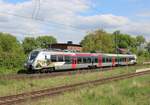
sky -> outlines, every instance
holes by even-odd
[[[133,36],[142,35],[148,40],[150,40],[150,8],[149,3],[150,5],[150,0],[0,0],[0,32],[10,33],[17,37],[18,40],[22,41],[26,37],[36,37],[42,35],[49,35],[53,36],[57,38],[58,42],[66,42],[71,40],[75,43],[79,43],[84,37],[89,32],[93,31],[97,29],[103,29],[111,33],[117,30],[119,30],[123,33],[131,34]]]

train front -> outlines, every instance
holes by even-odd
[[[36,59],[39,53],[39,51],[32,51],[29,55],[27,61],[24,65],[25,68],[29,70],[33,70],[36,69],[35,64]]]

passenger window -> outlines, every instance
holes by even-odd
[[[103,56],[103,63],[105,63],[105,58]]]
[[[98,63],[98,58],[95,58],[95,63]]]
[[[118,62],[117,58],[115,58],[115,62]]]
[[[109,58],[106,58],[106,62],[109,62]]]
[[[83,61],[85,63],[87,63],[87,60],[84,56]]]
[[[124,62],[126,62],[126,58],[124,58]]]
[[[66,64],[71,64],[71,57],[69,56],[65,56],[65,60]]]
[[[91,63],[91,58],[89,56],[87,59],[87,63]]]
[[[112,62],[112,58],[109,58],[109,62]]]
[[[81,64],[82,62],[82,58],[80,57],[77,58],[78,64]]]
[[[120,62],[123,62],[123,58],[120,58]]]
[[[51,55],[51,61],[53,62],[57,62],[57,56],[55,55]]]
[[[58,57],[58,62],[63,62],[63,57],[64,56],[60,55]]]

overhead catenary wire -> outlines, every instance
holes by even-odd
[[[41,0],[35,0],[35,3],[33,12],[31,17],[29,16],[25,16],[12,13],[2,12],[0,12],[0,14],[10,15],[13,16],[26,19],[33,20],[39,22],[40,24],[51,25],[59,25],[59,27],[62,27],[65,28],[63,27],[68,28],[74,29],[70,31],[77,30],[85,32],[86,30],[82,28],[78,28],[77,26],[71,25],[70,24],[68,25],[69,24],[60,23],[49,20],[38,18],[39,16],[40,11],[41,7]],[[31,34],[33,33],[28,33]],[[65,6],[64,8],[66,8]]]
[[[32,19],[38,19],[38,18],[40,11],[41,5],[41,1],[39,0],[35,0],[34,6],[32,14]]]
[[[37,21],[42,23],[40,24],[51,25],[49,24],[54,25],[61,25],[62,27],[65,26],[65,28],[70,28],[75,30],[84,31],[86,30],[78,28],[77,27],[72,25],[68,25],[61,23],[55,22],[50,20],[40,19],[39,18],[33,19],[32,17],[20,15],[12,13],[2,12],[0,12],[0,14],[10,15],[13,16],[26,19],[31,20]]]
[[[32,4],[36,4],[34,6],[33,12],[31,17],[23,16],[17,14],[4,12],[0,12],[0,13],[8,15],[10,15],[22,18],[27,19],[39,21],[43,23],[44,24],[48,24],[46,23],[51,24],[65,26],[65,28],[71,28],[76,30],[85,31],[85,29],[83,28],[79,28],[76,26],[68,24],[60,23],[52,21],[53,20],[43,19],[38,17],[40,12],[41,6],[41,2],[43,1],[39,0],[35,0],[35,3]],[[66,7],[62,7],[65,8],[68,10],[70,9]],[[89,7],[93,9],[95,7],[91,6],[93,7]],[[94,10],[98,12],[100,11]],[[100,27],[105,28],[103,26]]]
[[[40,11],[41,5],[41,1],[39,0],[38,1],[38,5],[37,12],[35,18],[35,20],[37,16],[38,18]]]

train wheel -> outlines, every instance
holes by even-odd
[[[48,73],[54,72],[56,70],[54,69],[56,68],[52,67],[48,69]]]

